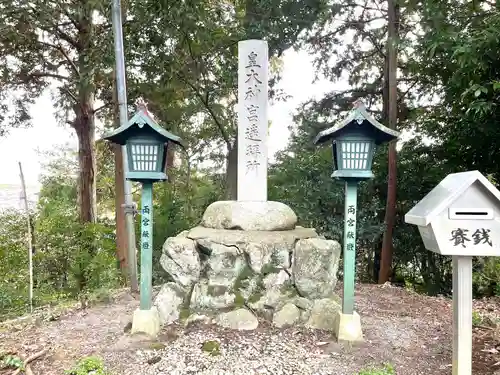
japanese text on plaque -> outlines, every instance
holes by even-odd
[[[349,241],[347,244],[347,251],[354,251],[355,249],[355,234],[356,214],[356,210],[354,206],[355,205],[349,205],[347,208],[347,214],[346,223],[347,229],[345,241]]]
[[[149,244],[148,240],[150,236],[149,229],[150,224],[150,220],[149,216],[150,214],[150,210],[149,206],[145,205],[142,210],[142,229],[143,227],[142,236],[142,249],[145,250],[149,249]]]

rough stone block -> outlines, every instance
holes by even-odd
[[[255,230],[262,231],[277,231],[294,229],[297,222],[297,216],[290,207],[280,202],[267,201],[259,202],[219,201],[208,206],[203,216],[201,225],[206,228],[223,229]]]
[[[294,283],[300,295],[310,298],[326,298],[334,295],[334,291],[337,281],[338,266],[341,252],[341,248],[339,243],[335,241],[316,238],[301,239],[295,244],[292,272]]]

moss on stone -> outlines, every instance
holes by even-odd
[[[226,286],[220,285],[209,285],[207,288],[207,294],[213,297],[218,297],[223,295],[227,292],[228,288]]]
[[[234,301],[234,306],[240,308],[244,306],[245,304],[245,300],[241,293],[236,291]]]
[[[255,303],[259,301],[263,295],[264,294],[260,291],[258,291],[254,293],[247,299],[248,303]]]
[[[212,356],[217,356],[221,354],[220,349],[220,344],[218,341],[212,340],[208,340],[208,341],[203,342],[201,350],[205,352]]]
[[[191,315],[191,310],[188,308],[183,307],[183,308],[180,309],[179,314],[179,320],[184,321]]]
[[[266,276],[270,274],[276,274],[280,272],[281,270],[281,269],[274,266],[272,260],[269,264],[265,264],[262,268],[261,270],[261,274],[262,276]]]
[[[285,283],[280,286],[280,293],[289,297],[294,297],[299,296],[299,294],[296,288],[290,283]]]
[[[166,345],[160,342],[153,342],[149,344],[149,349],[154,350],[161,350],[166,348]]]
[[[340,305],[342,304],[342,299],[336,294],[335,293],[332,297],[332,299]]]
[[[248,265],[245,265],[240,272],[233,285],[233,289],[234,291],[238,291],[247,287],[248,287],[248,283],[250,279],[254,276],[255,273],[253,271]]]
[[[190,287],[186,294],[183,297],[183,301],[181,305],[179,307],[179,312],[181,315],[182,311],[190,311],[190,307],[192,295],[195,287],[195,286],[194,282]]]

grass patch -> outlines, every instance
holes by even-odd
[[[472,314],[472,323],[474,326],[478,326],[481,325],[483,320],[481,315],[476,311],[473,311]]]
[[[0,353],[0,369],[18,369],[22,371],[24,371],[24,361],[19,357],[15,355],[8,354],[3,356]]]
[[[371,368],[362,370],[354,375],[396,375],[394,368],[391,364],[386,364],[381,368]]]
[[[103,362],[101,358],[92,356],[90,357],[86,357],[79,360],[75,366],[65,372],[65,374],[70,375],[111,375],[111,373],[106,370]]]

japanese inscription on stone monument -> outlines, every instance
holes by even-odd
[[[245,101],[244,106],[246,110],[246,116],[248,121],[245,133],[245,138],[248,142],[246,146],[245,153],[247,157],[246,170],[246,174],[251,173],[257,174],[259,171],[260,162],[258,156],[261,154],[262,140],[259,133],[259,107],[255,104],[251,104],[256,98],[257,100],[261,91],[262,81],[259,74],[262,66],[257,63],[258,54],[253,49],[247,57],[246,74],[246,78],[245,82],[247,85],[245,92]]]
[[[239,58],[238,85],[238,201],[267,201],[267,132],[268,122],[267,113],[268,83],[268,53],[267,42],[260,40],[248,40],[239,42],[238,47]]]

